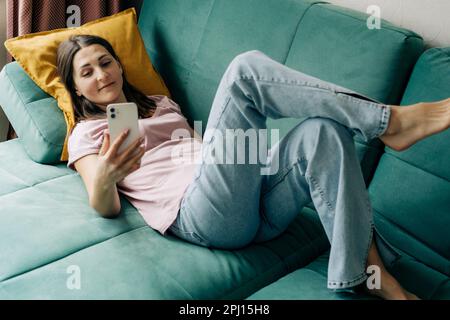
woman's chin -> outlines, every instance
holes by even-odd
[[[106,106],[113,103],[120,103],[120,94],[116,95],[110,94],[105,94],[107,95],[103,95],[101,100],[96,100],[99,102],[94,102],[98,105]]]

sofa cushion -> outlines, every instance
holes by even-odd
[[[381,160],[369,189],[373,205],[376,212],[376,222],[379,226],[380,230],[393,245],[407,254],[433,269],[450,276],[450,238],[448,234],[450,219],[450,129],[418,142],[406,150],[399,152],[387,148]],[[428,101],[436,101],[450,97],[450,48],[433,48],[423,54],[415,67],[402,101],[402,105]]]
[[[271,241],[235,251],[210,250],[187,243],[171,236],[163,237],[145,225],[137,212],[125,199],[121,198],[123,214],[116,220],[102,219],[87,206],[87,195],[79,176],[62,165],[47,166],[30,162],[18,139],[0,144],[0,181],[6,181],[0,188],[0,202],[5,210],[0,211],[0,234],[7,234],[0,244],[0,256],[12,257],[6,261],[0,259],[0,298],[121,299],[197,299],[244,298],[291,272],[307,272],[301,269],[330,248],[316,213],[306,207],[284,234]],[[258,49],[293,67],[305,61],[312,74],[333,81],[334,68],[343,67],[337,61],[330,66],[327,61],[314,62],[312,55],[324,50],[327,41],[314,45],[301,61],[294,60],[301,52],[293,46],[295,38],[317,31],[311,27],[300,27],[310,10],[319,5],[317,1],[278,1],[260,0],[234,1],[222,0],[194,1],[190,0],[174,1],[152,0],[143,3],[140,26],[148,52],[173,94],[191,120],[206,120],[219,81],[226,67],[235,55],[251,49]],[[371,48],[381,57],[386,54],[388,62],[398,66],[405,55],[413,55],[420,51],[420,39],[404,30],[393,36],[393,28],[379,31],[387,43],[386,52]],[[351,60],[346,71],[337,69],[338,78],[349,81],[352,77],[352,65],[358,65],[354,72],[361,71],[358,58],[367,48],[338,36],[347,29],[340,29],[342,22],[335,13],[336,22],[331,26],[324,20],[323,28],[332,35],[333,29],[337,30],[336,38],[341,46],[361,49]],[[325,262],[329,258],[325,255],[308,267],[310,271],[298,278],[313,281],[305,286],[317,288],[322,281],[320,296],[325,298],[329,293],[326,287]],[[351,86],[368,81],[367,88],[372,88],[371,82],[388,84],[407,75],[391,73],[389,79],[375,80],[369,76],[352,83],[337,83],[352,89],[362,88]],[[71,265],[81,270],[81,290],[68,290],[67,283]],[[286,131],[299,120],[285,119],[292,124],[268,124]],[[72,189],[72,193],[60,194],[61,187]],[[384,88],[362,93],[381,99],[373,94]],[[419,42],[418,46],[410,46],[410,40]],[[295,281],[290,288],[302,288]],[[349,59],[342,56],[343,48],[338,55],[341,59]],[[309,295],[306,290],[297,297]],[[329,66],[321,71],[321,63]],[[437,290],[445,292],[445,284]],[[356,22],[363,27],[363,19]],[[332,14],[336,7],[330,6]]]
[[[283,61],[287,55],[299,21],[310,6],[318,1],[281,1],[263,0],[231,1],[217,1],[213,0],[199,1],[188,0],[175,2],[158,0],[144,2],[140,15],[139,26],[145,43],[152,60],[171,89],[174,99],[182,104],[189,120],[202,120],[204,130],[214,96],[223,73],[235,56],[246,51],[257,49],[271,56],[279,61]],[[278,13],[274,20],[274,12]]]
[[[340,291],[334,291],[327,289],[327,274],[329,255],[329,251],[327,251],[305,267],[299,269],[287,275],[282,278],[249,296],[246,300],[374,300],[378,298],[363,293],[355,294],[350,292]]]
[[[66,134],[66,127],[63,113],[58,107],[56,100],[47,94],[37,86],[33,80],[27,75],[17,62],[13,62],[6,65],[0,73],[0,104],[16,132],[25,151],[33,161],[44,164],[51,164],[58,163],[61,155]]]
[[[403,258],[398,260],[389,270],[392,275],[406,288],[411,292],[417,294],[420,298],[428,300],[450,300],[450,281],[449,276],[429,267],[428,265],[418,261],[414,258],[406,255]]]
[[[212,102],[220,80],[229,63],[238,54],[255,49],[263,52],[275,60],[293,68],[353,90],[385,103],[399,103],[402,92],[416,60],[423,50],[423,40],[413,32],[383,22],[381,30],[368,30],[366,23],[367,15],[327,4],[322,1],[282,1],[263,0],[231,1],[194,1],[172,2],[156,0],[144,2],[139,24],[149,55],[170,88],[175,101],[179,102],[190,122],[202,121],[204,131]],[[356,138],[358,156],[362,162],[362,168],[367,183],[370,179],[383,148],[381,141],[366,143]],[[268,129],[280,129],[280,139],[301,120],[297,119],[268,119]],[[273,18],[273,12],[277,12],[277,18]]]
[[[59,122],[59,115],[43,120],[48,127],[64,127],[67,133],[62,150],[57,150],[63,152],[56,159],[52,159],[52,163],[57,163],[61,160],[66,161],[68,157],[66,144],[68,136],[75,124],[73,109],[69,93],[64,86],[57,75],[56,57],[59,44],[67,39],[72,35],[83,34],[90,34],[102,37],[109,41],[120,59],[129,82],[147,94],[162,94],[170,96],[169,92],[159,75],[154,69],[146,51],[136,22],[136,11],[132,8],[111,16],[89,22],[80,27],[60,29],[30,34],[6,40],[5,45],[9,51],[19,64],[40,88],[50,95],[58,100],[58,105],[64,114],[65,122]],[[18,134],[28,129],[33,122],[29,119],[29,114],[24,105],[20,104],[12,104],[5,98],[1,103],[14,128],[17,128]],[[42,149],[27,149],[27,151],[34,151],[30,156],[35,159],[44,159],[48,162],[55,153],[51,151],[49,155],[40,153],[46,151],[52,146],[44,145]],[[60,137],[36,136],[26,135],[20,138],[28,144],[41,143],[46,140],[53,140]],[[35,118],[36,125],[41,126],[40,122]],[[11,115],[18,112],[18,116]],[[21,90],[20,86],[15,89]],[[0,95],[4,95],[3,91]]]
[[[122,211],[118,219],[103,219],[88,204],[88,196],[81,177],[63,164],[45,165],[36,163],[28,157],[19,140],[15,139],[0,144],[0,235],[0,257],[9,257],[0,261],[0,299],[227,299],[242,299],[288,273],[305,265],[328,248],[328,242],[316,214],[307,208],[283,235],[269,242],[254,244],[240,250],[233,251],[208,249],[188,243],[171,235],[163,236],[146,225],[140,214],[124,197],[120,196]],[[76,272],[80,272],[80,290],[69,290],[68,284]],[[62,189],[71,191],[61,194]]]
[[[329,251],[327,251],[305,267],[299,269],[287,275],[249,296],[246,300],[380,300],[379,298],[362,292],[357,293],[333,291],[326,288]],[[445,300],[450,299],[450,282],[448,276],[432,269],[427,266],[408,256],[404,256],[403,258],[396,261],[388,270],[402,285],[406,289],[416,294],[422,299]]]

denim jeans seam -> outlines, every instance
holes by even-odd
[[[360,279],[362,274],[366,275],[366,267],[368,255],[371,246],[373,235],[373,221],[371,218],[369,222],[371,227],[370,228],[369,243],[366,250],[365,254],[363,257],[362,266],[363,272],[359,277],[358,275],[357,279]],[[370,203],[368,199],[366,202],[368,210],[370,210]],[[350,282],[354,282],[357,280],[350,280],[352,281],[347,281]]]
[[[366,107],[370,107],[371,109],[375,109],[379,111],[381,106],[382,112],[382,122],[385,121],[386,116],[385,107],[387,106],[378,104],[378,103],[365,100],[337,91],[332,88],[328,87],[323,87],[318,84],[312,84],[306,81],[302,82],[295,80],[284,80],[273,78],[271,80],[263,77],[256,77],[249,75],[241,74],[232,81],[256,81],[289,85],[294,86],[301,86],[316,90],[320,90],[338,96],[344,97],[349,100],[352,100],[352,104],[353,103],[360,105],[364,104]],[[382,131],[383,127],[383,122],[381,123],[376,130],[376,134],[372,136],[378,137]]]
[[[341,286],[345,283],[346,285],[350,285],[350,284],[358,281],[365,277],[367,278],[366,268],[367,264],[368,256],[370,248],[372,243],[373,237],[373,233],[374,227],[373,218],[371,217],[369,221],[370,227],[369,242],[362,261],[361,268],[363,270],[361,274],[357,276],[354,280],[346,281],[337,281],[329,280],[328,284],[330,285],[334,285],[338,284]],[[366,199],[366,206],[369,213],[372,210],[370,200],[368,196]]]
[[[362,266],[363,271],[362,273],[352,280],[346,281],[328,280],[328,284],[329,286],[333,285],[337,285],[341,286],[345,284],[346,285],[351,285],[352,283],[357,282],[362,279],[367,277],[366,268],[366,264],[368,256],[368,252],[369,252],[373,237],[373,225],[372,221],[370,222],[371,228],[369,239],[369,244],[367,250],[366,248],[365,260],[363,260],[363,268]]]
[[[186,231],[180,228],[174,224],[173,224],[169,227],[176,233],[178,233],[184,237],[185,236],[190,237],[188,236],[192,237],[198,241],[202,243],[206,243],[200,236],[199,237],[195,231]]]
[[[261,195],[263,199],[267,196],[274,190],[276,186],[284,180],[294,168],[294,167],[299,165],[300,162],[307,161],[306,157],[303,156],[299,158],[298,157],[296,162],[291,165],[293,166],[288,167],[288,169],[286,173],[285,173],[281,176],[274,182],[272,187]]]
[[[229,94],[228,96],[223,104],[221,108],[221,111],[218,117],[217,118],[217,124],[219,123],[228,105],[231,100],[231,96]],[[205,165],[204,161],[200,161],[200,166],[198,174],[195,178],[194,176],[194,181],[197,181],[200,177],[202,173],[203,169],[204,164]],[[204,141],[202,144],[202,148],[203,148],[210,145],[213,141],[214,140],[214,136],[212,136],[210,140],[207,142]],[[226,91],[230,91],[230,88],[232,87],[228,87]],[[203,149],[202,151],[202,156],[203,154]],[[212,128],[215,129],[217,128]]]
[[[388,124],[388,112],[389,114],[388,106],[384,105],[382,105],[382,113],[380,118],[379,125],[374,136],[375,137],[379,137],[383,134],[382,133],[386,131]]]
[[[231,100],[231,96],[229,93],[225,100],[222,106],[221,105],[221,110],[219,115],[216,120],[217,124],[221,122],[220,121],[225,111],[225,110],[229,104],[229,103]],[[211,139],[211,140],[205,143],[210,144],[213,140]],[[232,87],[228,87],[227,90],[229,92],[231,88]],[[218,128],[213,128],[214,130]],[[213,138],[214,136],[210,137]]]
[[[261,192],[261,198],[265,199],[265,196],[272,192],[273,189],[283,180],[286,175],[288,175],[292,168],[284,168],[280,170],[273,176],[274,181],[271,188],[267,190]]]
[[[374,128],[374,132],[371,136],[372,138],[379,137],[383,131],[383,129],[387,124],[387,107],[386,105],[362,99],[349,95],[344,92],[338,92],[337,90],[336,94],[339,96],[344,97],[349,100],[352,100],[352,103],[359,104],[359,105],[364,104],[372,109],[376,109],[377,111],[381,110],[382,114],[381,118],[379,122],[379,126],[375,129]]]
[[[388,124],[388,115],[390,115],[390,111],[389,106],[383,105],[382,108],[382,114],[381,123],[379,129],[379,130],[377,133],[377,137],[379,136],[387,130]]]
[[[362,99],[349,95],[344,92],[335,91],[336,95],[338,95],[347,99],[351,100],[355,103],[360,104],[365,104],[370,108],[379,110],[381,105],[381,107],[385,106],[383,105],[378,104],[378,103]]]
[[[379,124],[374,133],[373,137],[379,137],[380,133],[381,133],[382,129],[383,122],[384,112],[382,112],[379,122]]]
[[[363,272],[355,278],[351,280],[347,281],[340,281],[332,280],[328,280],[328,287],[335,288],[344,286],[346,287],[351,286],[358,282],[360,282],[363,278],[363,280],[367,279],[367,275],[366,272]]]
[[[366,249],[365,256],[363,257],[362,266],[365,271],[368,263],[368,257],[371,245],[373,240],[374,232],[374,223],[372,218],[370,218],[369,222],[370,226],[369,237],[369,241],[368,245]],[[371,210],[369,200],[367,200],[368,204],[368,210]]]
[[[297,80],[285,80],[274,78],[270,79],[262,77],[256,77],[249,75],[240,75],[239,77],[234,80],[235,81],[248,81],[250,80],[263,82],[274,83],[289,85],[294,86],[301,86],[313,89],[317,89],[330,92],[331,93],[335,93],[335,91],[331,88],[327,87],[323,87],[318,84],[312,84],[309,82],[303,81],[305,82],[301,82]]]
[[[325,196],[325,193],[318,183],[316,179],[311,175],[306,175],[304,176],[308,176],[311,181],[314,185],[314,187],[318,190],[320,195],[321,195],[322,200],[324,201],[330,211],[334,212],[333,206],[331,204]]]
[[[189,190],[186,190],[182,198],[180,205],[180,210],[185,208],[186,204],[185,203],[186,200],[185,199],[189,198],[190,194],[197,188],[197,186],[195,182],[198,179],[196,178],[191,182],[192,186]],[[188,186],[189,188],[189,185]]]
[[[179,226],[178,226],[181,222],[180,211],[178,216],[169,228],[171,229],[175,229],[175,232],[179,231],[178,232],[178,233],[193,237],[194,238],[200,242],[206,244],[207,242],[203,239],[194,231],[189,231],[185,230]],[[181,209],[185,210],[186,206],[187,205],[183,204],[180,210],[181,212]],[[195,187],[191,190],[193,190],[197,187],[193,186]]]

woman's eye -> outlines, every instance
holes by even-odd
[[[108,62],[104,62],[100,65],[103,67],[109,66],[108,65],[112,62],[110,61],[106,61]],[[89,73],[82,74],[82,77],[89,77],[91,74],[91,72],[87,72]]]

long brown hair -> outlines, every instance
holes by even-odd
[[[106,112],[89,100],[82,96],[76,95],[75,84],[73,78],[73,60],[76,53],[83,48],[94,44],[98,44],[102,46],[120,63],[120,61],[111,44],[103,38],[92,35],[75,35],[60,44],[57,53],[57,70],[63,84],[70,94],[75,116],[75,124],[82,120],[106,119]],[[139,117],[144,118],[151,116],[156,109],[156,105],[154,101],[148,97],[135,87],[128,82],[125,75],[125,70],[123,70],[123,91],[127,101],[136,103]]]

